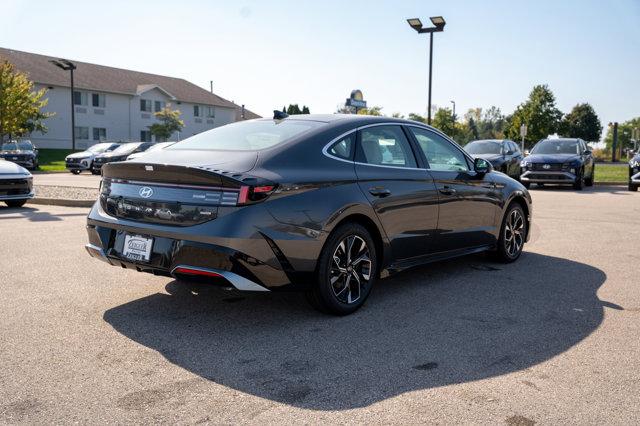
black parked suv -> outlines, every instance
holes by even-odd
[[[0,158],[10,161],[30,170],[34,170],[38,168],[38,149],[34,146],[30,140],[20,140],[16,141],[11,141],[5,142],[0,145]]]
[[[343,315],[354,311],[363,304],[377,279],[423,263],[488,250],[504,263],[517,260],[529,235],[532,208],[530,194],[520,183],[494,171],[486,159],[473,159],[443,133],[421,123],[391,118],[339,114],[333,115],[299,115],[282,119],[258,119],[221,126],[130,161],[105,164],[99,198],[88,215],[88,253],[114,266],[181,279],[197,278],[246,291],[306,290],[312,304],[322,311]]]
[[[629,191],[637,191],[640,186],[640,151],[629,161],[629,176],[628,187]]]
[[[547,139],[539,141],[521,163],[521,174],[520,179],[524,186],[528,188],[532,182],[540,185],[549,184],[566,184],[573,185],[574,189],[580,190],[585,186],[592,186],[594,181],[595,163],[591,152],[584,141],[580,139],[558,138],[560,139]]]
[[[476,140],[467,144],[464,149],[475,158],[482,158],[490,162],[495,170],[499,171],[517,180],[520,178],[520,163],[523,157],[522,153],[516,143],[510,140]]]

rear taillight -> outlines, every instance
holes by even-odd
[[[264,185],[262,186],[241,186],[238,198],[238,205],[249,204],[253,202],[258,202],[263,200],[270,196],[276,189],[276,185]]]
[[[218,273],[204,269],[187,267],[178,267],[173,270],[174,275],[175,274],[189,275],[194,276],[211,277],[218,278],[223,276]]]

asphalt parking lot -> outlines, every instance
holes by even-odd
[[[202,286],[185,286],[168,279],[116,268],[90,258],[84,251],[86,209],[40,206],[15,209],[0,207],[0,266],[0,423],[315,423],[319,422],[398,423],[484,423],[517,425],[570,423],[597,424],[637,424],[640,420],[640,302],[639,279],[640,197],[622,187],[596,187],[578,193],[568,189],[534,189],[534,234],[520,261],[509,265],[491,263],[482,255],[429,265],[380,282],[363,309],[346,318],[318,315],[298,294],[237,294]]]

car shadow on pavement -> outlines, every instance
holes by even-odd
[[[588,265],[560,258],[525,252],[518,262],[508,265],[489,263],[483,255],[428,265],[379,282],[365,306],[355,314],[345,317],[325,316],[312,311],[300,294],[272,293],[251,294],[229,293],[209,286],[170,282],[166,288],[168,294],[157,293],[105,311],[104,319],[123,335],[162,354],[167,360],[204,378],[249,394],[298,407],[320,410],[343,410],[361,407],[410,391],[478,380],[526,369],[567,351],[594,331],[602,321],[604,306],[623,309],[599,300],[596,293],[607,277],[603,271]]]
[[[88,215],[86,211],[82,213],[66,213],[54,214],[44,211],[40,211],[38,208],[26,207],[13,208],[0,206],[0,220],[22,218],[35,222],[56,221],[62,221],[64,217],[84,216]],[[18,214],[22,217],[16,217],[15,214]]]
[[[590,187],[586,187],[581,190],[575,190],[571,185],[552,185],[546,184],[542,187],[538,186],[532,186],[529,190],[535,192],[539,191],[546,192],[573,192],[577,194],[588,195],[594,193],[602,193],[618,195],[624,195],[632,193],[627,190],[626,184],[621,183],[620,185],[599,185]]]

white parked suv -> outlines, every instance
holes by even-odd
[[[113,143],[110,142],[106,143],[99,143],[90,147],[85,151],[75,153],[68,155],[65,159],[66,167],[72,174],[79,174],[83,170],[87,170],[92,171],[92,164],[96,155],[106,152],[112,151],[119,147],[121,143]]]

